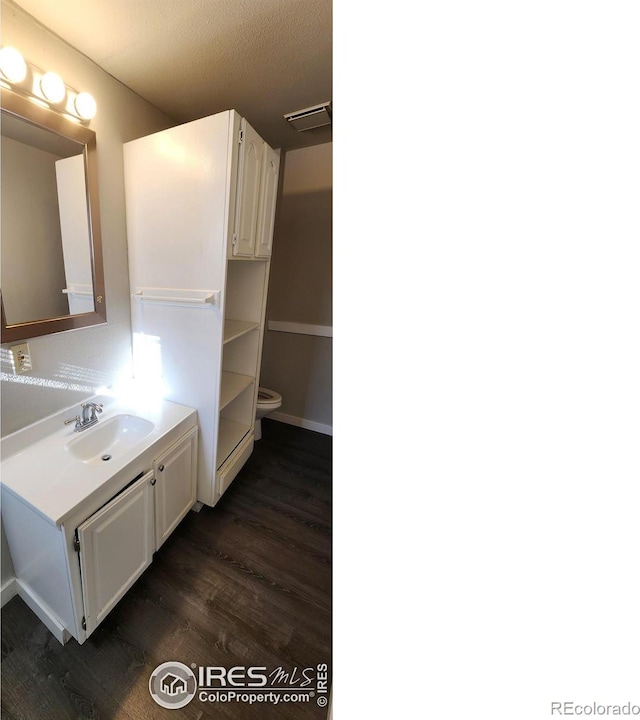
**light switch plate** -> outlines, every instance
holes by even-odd
[[[16,345],[10,347],[11,355],[12,353],[14,374],[20,374],[31,371],[33,368],[32,366],[30,352],[28,343],[24,343]]]

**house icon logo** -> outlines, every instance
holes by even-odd
[[[163,691],[170,696],[173,696],[186,693],[187,691],[187,681],[184,679],[168,672],[162,679],[160,684]]]
[[[193,671],[187,666],[179,662],[167,662],[158,666],[151,675],[149,682],[149,691],[155,702],[162,707],[170,709],[179,709],[186,706],[195,696],[197,689],[197,682]]]

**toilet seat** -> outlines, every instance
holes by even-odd
[[[280,394],[267,388],[259,387],[258,390],[257,406],[263,408],[271,406],[279,406],[282,402],[282,398]]]
[[[258,394],[256,408],[256,416],[254,424],[254,440],[260,440],[262,436],[261,420],[265,417],[281,407],[282,402],[282,398],[280,394],[267,388],[262,387],[258,387]]]

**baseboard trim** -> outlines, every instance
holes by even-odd
[[[63,645],[71,638],[70,632],[63,626],[61,622],[50,609],[42,600],[27,584],[20,580],[16,579],[16,584],[18,587],[18,594],[27,605],[41,621],[50,631],[59,642]]]
[[[13,577],[3,583],[0,589],[0,607],[2,607],[18,593],[18,587],[17,582],[15,577]]]
[[[268,415],[268,418],[281,422],[317,432],[327,435],[333,436],[333,430],[331,425],[324,424],[303,418],[275,411]]]

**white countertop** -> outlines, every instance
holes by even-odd
[[[109,481],[180,425],[186,430],[197,424],[197,411],[189,407],[164,400],[141,403],[120,400],[109,396],[97,396],[86,400],[104,404],[98,424],[79,433],[75,432],[73,424],[64,425],[64,420],[80,412],[79,404],[3,438],[0,444],[0,484],[55,525],[59,525],[79,507],[98,494]],[[130,414],[152,421],[154,428],[136,446],[117,455],[107,462],[84,462],[74,457],[65,446],[69,441],[91,432],[110,419],[121,414]]]

